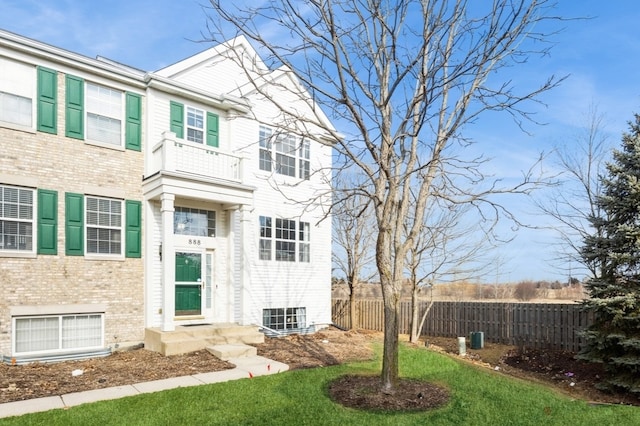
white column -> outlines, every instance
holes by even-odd
[[[162,268],[162,287],[163,291],[162,314],[162,331],[171,331],[175,330],[174,318],[175,316],[175,254],[173,230],[174,204],[175,198],[174,194],[163,193],[161,197],[161,214]]]
[[[251,266],[250,251],[252,234],[251,229],[252,224],[251,219],[250,206],[241,206],[239,214],[240,222],[239,230],[240,234],[238,251],[239,251],[241,270],[239,275],[239,279],[241,324],[247,325],[252,323],[251,318],[254,318],[250,310],[254,308],[251,302]]]

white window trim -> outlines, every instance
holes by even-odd
[[[275,132],[273,128],[263,125],[259,125],[258,160],[258,170],[263,173],[274,174],[281,176],[286,179],[294,179],[302,181],[309,180],[312,173],[311,168],[311,145],[309,141],[287,133],[281,133]],[[293,173],[292,175],[281,172],[277,160],[278,154],[293,159]],[[293,149],[289,152],[282,152],[277,149],[281,140],[286,140],[293,137],[294,141]],[[261,153],[268,152],[270,160],[270,170],[261,169]],[[302,170],[301,165],[304,161],[309,167],[308,177],[302,175]],[[267,140],[263,139],[263,134],[267,136]]]
[[[105,312],[97,312],[82,312],[50,314],[34,315],[28,315],[12,316],[11,321],[12,321],[11,346],[12,355],[14,356],[47,355],[73,353],[77,353],[101,349],[105,348]],[[17,320],[32,318],[40,319],[43,318],[58,318],[59,335],[58,336],[58,348],[45,350],[18,352],[16,351],[17,341],[17,331],[16,324]],[[64,317],[79,316],[85,316],[88,315],[99,315],[101,320],[100,341],[99,345],[70,348],[62,348],[62,321]]]
[[[87,144],[124,151],[125,149],[126,104],[125,93],[123,90],[93,81],[84,81],[84,105],[83,109],[84,131],[84,140]],[[120,110],[119,114],[120,124],[120,141],[118,145],[89,138],[89,123],[88,116],[89,112],[88,101],[88,87],[89,85],[105,88],[120,93]]]
[[[126,208],[124,200],[117,198],[84,194],[84,209],[83,213],[84,217],[84,251],[85,259],[90,260],[125,260],[125,227],[126,215],[125,208]],[[115,229],[112,227],[104,227],[89,224],[87,218],[87,205],[88,207],[87,199],[89,198],[103,199],[111,201],[119,201],[121,205],[120,216],[121,214],[120,227],[120,254],[108,253],[104,254],[98,253],[93,253],[88,251],[88,227],[94,228],[97,227],[101,229]]]
[[[4,57],[0,57],[0,61],[5,61],[9,63],[29,69],[28,75],[23,79],[29,81],[29,91],[31,96],[27,96],[27,93],[17,93],[12,82],[5,80],[4,82],[0,82],[0,91],[8,94],[31,99],[31,122],[30,126],[26,126],[11,122],[0,120],[0,127],[3,127],[31,133],[36,133],[37,107],[37,68],[33,65]]]
[[[193,106],[194,105],[185,104],[184,107],[184,140],[188,142],[192,143],[198,146],[206,145],[206,140],[207,136],[206,131],[206,127],[207,113],[204,109]],[[195,114],[196,113],[202,113],[202,127],[193,126],[189,125],[189,110],[193,110]],[[200,142],[191,140],[189,140],[189,129],[201,132],[202,139]]]
[[[258,239],[257,250],[257,260],[260,262],[273,262],[293,264],[308,264],[312,262],[311,249],[311,226],[309,221],[299,220],[292,218],[286,218],[274,216],[262,215],[258,215],[258,230],[257,235]],[[295,222],[294,239],[289,239],[277,238],[276,233],[276,224],[279,219]],[[290,242],[294,243],[295,247],[292,260],[277,259],[277,241]],[[271,220],[271,237],[262,237],[260,232],[261,228],[260,217],[264,217]],[[270,241],[270,254],[269,259],[261,259],[260,241]],[[308,246],[308,251],[309,261],[301,261],[300,256],[302,243]],[[301,224],[303,223],[309,225],[305,233],[306,240],[300,240]]]
[[[38,213],[38,193],[35,188],[16,186],[18,185],[11,185],[0,183],[0,187],[9,187],[21,190],[27,190],[32,192],[32,217],[31,221],[32,229],[32,246],[31,250],[14,250],[0,249],[0,257],[13,257],[32,258],[36,256],[38,243],[37,239]],[[25,220],[18,220],[21,222],[25,222]],[[0,220],[4,220],[4,218],[0,218]],[[12,219],[7,218],[8,220]]]

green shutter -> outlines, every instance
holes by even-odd
[[[219,125],[219,117],[212,113],[207,112],[207,145],[215,147],[219,147],[219,139],[218,135],[219,135],[218,129]]]
[[[141,258],[141,201],[126,200],[125,205],[126,219],[126,227],[125,256],[129,258]]]
[[[184,139],[184,105],[173,101],[170,101],[170,131],[175,133],[177,138]]]
[[[84,198],[82,194],[66,193],[65,196],[65,238],[66,246],[65,254],[71,256],[82,256],[84,253],[84,225],[83,221],[84,211]]]
[[[138,151],[141,151],[141,98],[139,95],[131,93],[126,93],[126,117],[125,140],[125,145],[127,149]]]
[[[66,75],[66,125],[65,136],[78,139],[84,139],[84,83],[83,79],[70,75]]]
[[[48,254],[53,255],[57,254],[57,192],[48,190],[38,190],[38,197],[37,250],[39,254]]]
[[[41,67],[38,67],[37,72],[37,130],[43,132],[57,134],[57,72],[53,70]]]

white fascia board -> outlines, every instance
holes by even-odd
[[[54,63],[58,63],[70,68],[81,70],[88,73],[101,76],[113,80],[118,81],[137,88],[144,89],[143,72],[134,72],[132,68],[116,67],[106,62],[91,58],[50,45],[9,32],[0,29],[0,46],[4,46],[11,50],[35,57],[42,58]]]
[[[214,94],[189,85],[184,84],[153,73],[149,73],[144,77],[148,87],[167,93],[178,95],[182,97],[213,106],[221,110],[228,111],[233,111],[244,114],[248,113],[251,109],[251,106],[247,100],[226,94]]]

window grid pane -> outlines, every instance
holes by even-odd
[[[260,237],[259,244],[259,260],[271,260],[271,251],[272,243],[271,245],[272,231],[272,221],[271,217],[259,216],[260,227],[259,232]]]
[[[122,201],[101,198],[87,197],[86,202],[86,218],[87,252],[98,254],[122,254]]]
[[[310,142],[306,140],[300,145],[299,158],[300,156],[299,165],[299,178],[306,180],[309,180],[310,176]]]
[[[271,241],[262,239],[259,242],[259,259],[262,260],[271,260]]]
[[[34,194],[33,190],[24,189],[4,186],[0,186],[0,250],[8,250],[33,251],[33,204]]]
[[[275,142],[276,158],[276,169],[277,173],[294,177],[296,176],[296,161],[295,157],[296,149],[296,138],[291,135],[278,135]]]
[[[203,143],[204,139],[204,111],[193,107],[187,106],[186,110],[187,118],[186,122],[187,124],[187,140],[198,143]]]
[[[276,241],[276,261],[289,261],[291,262],[295,261],[295,242],[281,241]]]
[[[272,308],[263,310],[263,324],[264,326],[274,330],[298,330],[306,327],[306,308],[300,307],[294,308]]]
[[[16,353],[54,350],[59,347],[59,318],[55,317],[42,317],[40,318],[31,318],[17,319],[15,323],[16,327],[15,335],[16,343]]]
[[[271,145],[272,130],[264,126],[260,126],[259,131],[259,169],[270,172],[272,169],[272,158],[271,154],[272,144]]]
[[[87,139],[93,140],[118,146],[122,144],[122,117],[123,113],[122,100],[122,92],[109,88],[95,84],[87,83],[86,88]]]
[[[102,320],[101,315],[74,315],[72,316],[66,316],[62,318],[62,348],[65,349],[102,346]]]
[[[310,224],[307,222],[300,222],[299,227],[299,241],[300,239],[299,248],[299,262],[310,262]]]
[[[209,237],[216,237],[216,212],[205,210],[180,207],[176,207],[174,214],[174,234],[179,235],[187,235]]]

